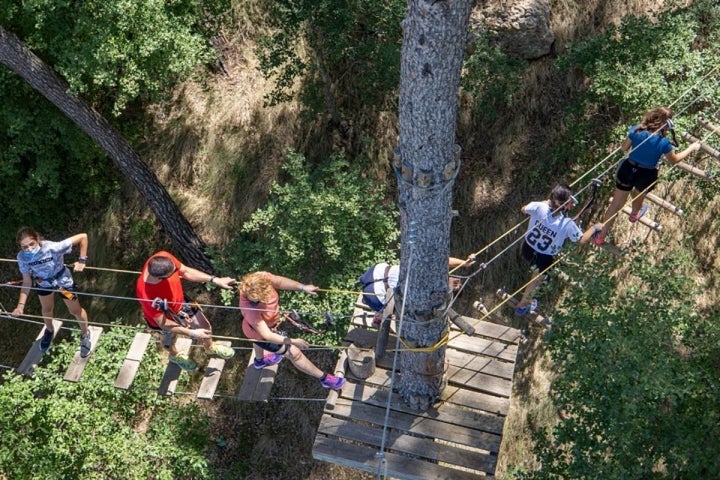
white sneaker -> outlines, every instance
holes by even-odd
[[[637,215],[631,214],[630,213],[629,219],[630,223],[634,223],[636,222],[642,217],[646,214],[649,208],[649,205],[645,203],[644,202],[640,210]]]

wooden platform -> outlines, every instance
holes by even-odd
[[[254,368],[253,363],[255,358],[254,349],[251,354],[245,374],[244,379],[237,396],[238,400],[247,401],[267,402],[278,370],[279,364],[259,369]]]
[[[501,444],[504,421],[508,411],[520,332],[512,328],[463,316],[473,326],[476,334],[469,337],[453,326],[446,351],[447,377],[448,383],[437,405],[425,412],[408,409],[395,392],[390,391],[393,357],[392,351],[378,361],[375,372],[368,379],[360,380],[345,372],[347,383],[335,400],[333,392],[328,396],[335,402],[326,406],[313,447],[313,458],[399,479],[494,479],[497,456]],[[368,328],[363,318],[362,306],[356,306],[346,340],[364,348],[374,348],[378,330]],[[384,451],[380,453],[388,399],[391,404]],[[388,340],[388,348],[394,348],[396,337],[391,333]]]

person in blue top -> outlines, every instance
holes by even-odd
[[[605,236],[614,223],[616,215],[625,204],[630,193],[634,190],[631,212],[628,219],[632,224],[645,214],[648,208],[644,201],[646,194],[654,188],[658,175],[659,161],[663,155],[673,165],[680,162],[690,154],[700,149],[700,142],[695,142],[680,153],[675,152],[674,147],[678,146],[674,140],[673,121],[673,112],[665,107],[657,107],[646,112],[643,116],[641,123],[630,127],[628,135],[621,147],[626,156],[619,165],[615,175],[616,185],[612,200],[603,216],[603,228],[594,237],[594,242],[601,246],[605,241]],[[669,130],[673,135],[673,143],[665,136]]]
[[[69,311],[79,323],[81,332],[80,354],[84,358],[90,355],[92,348],[86,311],[82,308],[76,294],[76,289],[71,272],[64,264],[64,255],[70,253],[74,245],[80,245],[80,254],[72,269],[77,272],[83,271],[87,260],[88,238],[86,233],[80,233],[59,242],[43,240],[33,228],[23,227],[17,233],[16,240],[21,250],[17,256],[18,265],[23,278],[18,303],[12,314],[22,315],[32,285],[38,292],[45,325],[45,330],[38,347],[43,353],[49,349],[55,333],[53,329],[54,293],[58,294],[64,301]]]
[[[567,211],[575,207],[571,189],[565,184],[558,184],[552,190],[547,200],[538,202],[531,202],[521,208],[521,212],[530,216],[529,224],[524,239],[521,251],[523,256],[530,264],[534,277],[527,285],[520,300],[516,305],[515,314],[520,317],[537,308],[538,302],[531,296],[544,279],[544,274],[553,265],[556,256],[563,247],[567,238],[573,242],[587,243],[602,225],[598,223],[583,233],[574,220],[566,215]]]

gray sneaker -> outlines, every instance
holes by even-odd
[[[82,358],[86,358],[90,355],[92,348],[92,344],[91,339],[89,334],[81,336],[80,349],[80,355]]]
[[[39,344],[39,349],[43,354],[50,348],[52,340],[53,340],[54,332],[53,330],[49,330],[46,328],[42,337]]]

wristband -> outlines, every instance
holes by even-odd
[[[190,336],[191,340],[194,340],[195,338],[195,332],[192,330],[191,329]]]
[[[78,262],[83,264],[87,262],[88,257],[86,256],[81,256],[78,258]]]
[[[301,292],[305,292],[305,285],[303,284],[300,285],[300,290]]]
[[[211,276],[210,281],[209,279],[208,283],[213,284],[214,284],[214,280],[218,277],[214,276]]]

